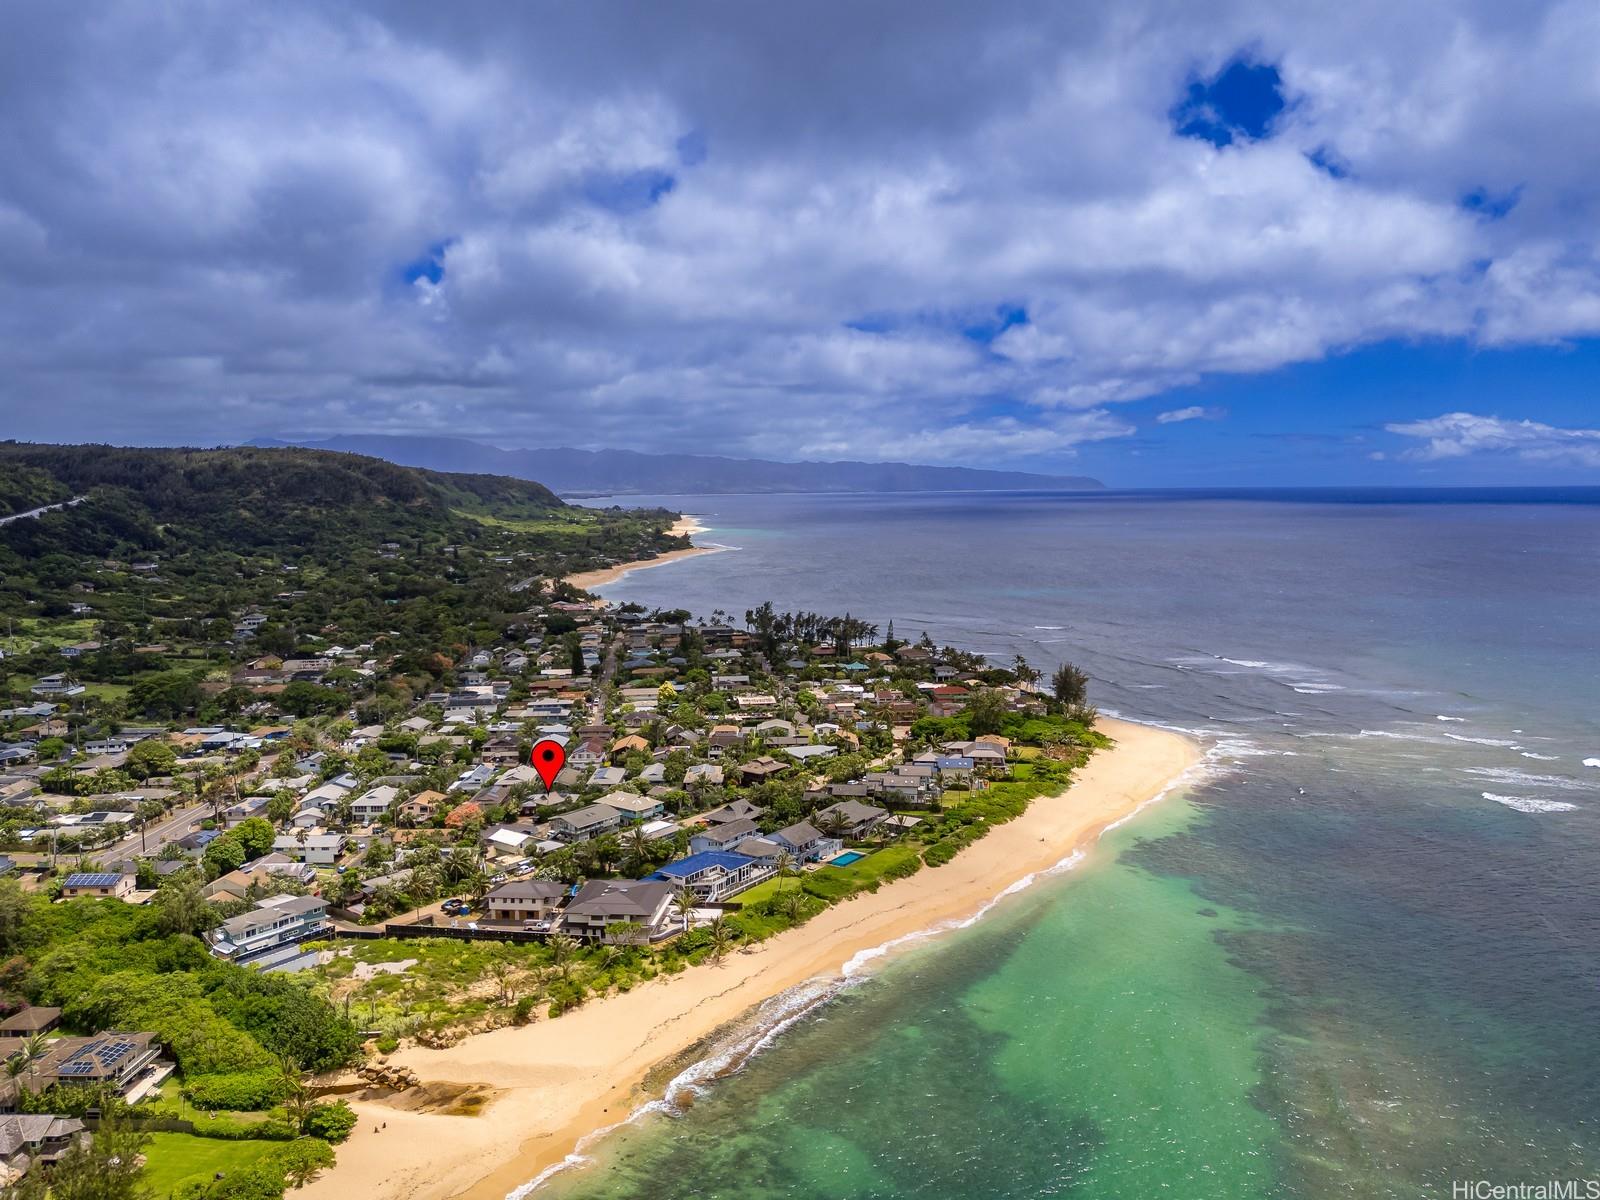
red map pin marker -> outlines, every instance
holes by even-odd
[[[559,742],[553,739],[546,738],[535,744],[531,754],[531,764],[545,784],[548,793],[551,789],[555,779],[564,766],[566,756],[564,746]]]

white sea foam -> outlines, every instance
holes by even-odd
[[[1445,715],[1436,715],[1436,720],[1443,722],[1463,722],[1467,719],[1461,717]]]
[[[1521,749],[1520,744],[1513,740],[1478,737],[1449,733],[1445,733],[1445,737],[1455,741],[1500,748],[1515,749]]]
[[[1545,755],[1530,751],[1522,751],[1522,757],[1534,760],[1543,761],[1559,761],[1560,756],[1556,755]]]
[[[1032,628],[1036,630],[1049,631],[1062,631],[1067,627],[1056,625],[1036,625]]]
[[[1523,788],[1545,788],[1570,791],[1593,791],[1593,785],[1567,776],[1529,773],[1515,768],[1491,767],[1462,768],[1466,774],[1495,783]]]
[[[1585,758],[1583,761],[1583,766],[1590,767],[1600,768],[1600,757],[1593,758]]]
[[[1579,807],[1575,804],[1538,798],[1499,794],[1486,791],[1481,793],[1483,798],[1524,813],[1542,813],[1572,811]]]

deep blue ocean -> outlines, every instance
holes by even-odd
[[[1600,1178],[1600,489],[1543,490],[1113,492],[628,498],[696,514],[728,551],[637,572],[602,591],[607,598],[735,616],[769,598],[780,608],[851,614],[1008,661],[1019,652],[1044,671],[1067,659],[1088,669],[1102,711],[1190,731],[1209,747],[1208,766],[1189,789],[1110,838],[1090,866],[1039,885],[968,930],[931,943],[798,1023],[684,1110],[643,1119],[549,1188],[580,1196],[1450,1196],[1452,1182]]]

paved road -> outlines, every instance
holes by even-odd
[[[19,520],[39,517],[44,513],[78,505],[85,500],[86,496],[78,496],[66,502],[43,506],[24,512],[0,518],[0,526]]]
[[[154,857],[165,844],[185,837],[210,811],[210,806],[205,804],[192,804],[178,809],[147,826],[143,836],[143,850],[141,850],[141,834],[136,830],[128,837],[103,850],[96,852],[97,857],[113,858],[137,856],[143,853]]]

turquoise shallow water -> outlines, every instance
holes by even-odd
[[[679,501],[740,550],[636,574],[606,593],[653,604],[739,611],[769,597],[799,609],[845,611],[1005,657],[1020,650],[1041,667],[1067,657],[1090,667],[1102,706],[1195,732],[1212,747],[1210,777],[1113,836],[1089,865],[1004,903],[976,926],[918,949],[784,1031],[766,1050],[673,1115],[654,1114],[597,1149],[595,1166],[558,1177],[547,1189],[559,1196],[1128,1196],[1449,1197],[1452,1181],[1600,1176],[1600,793],[1600,653],[1600,509],[1592,492],[1552,505],[1517,495],[1458,497],[1446,503],[1387,497],[722,497]]]
[[[1044,1196],[1091,1188],[1096,1195],[1138,1197],[1175,1185],[1187,1196],[1226,1198],[1273,1194],[1273,1123],[1253,1106],[1263,1000],[1213,936],[1240,918],[1200,903],[1185,884],[1108,860],[1135,835],[1127,829],[1108,838],[1106,855],[1003,903],[980,924],[905,954],[792,1029],[739,1072],[708,1087],[674,1115],[652,1115],[600,1147],[594,1165],[553,1182],[548,1194],[586,1197],[799,1196]],[[1143,820],[1140,837],[1189,822],[1193,811],[1176,799]]]

